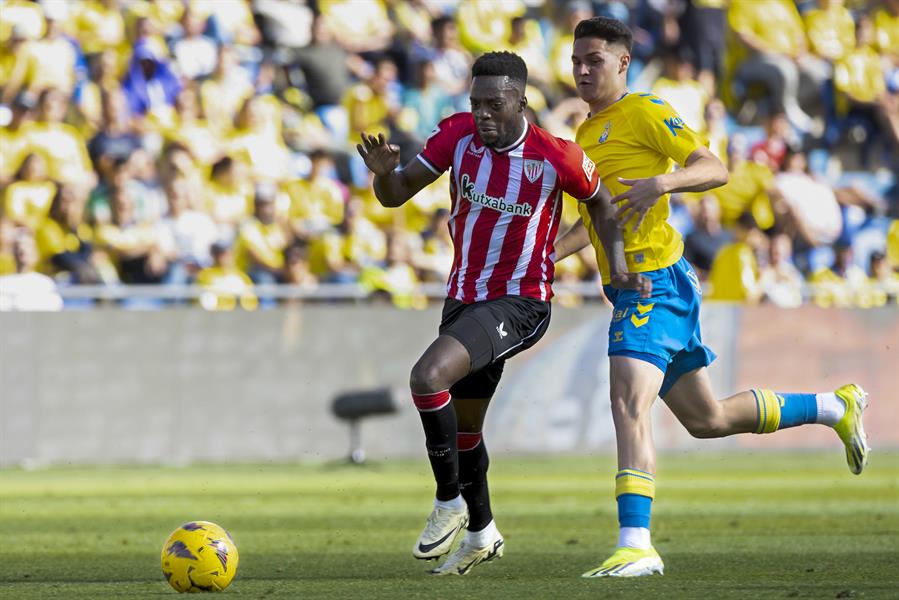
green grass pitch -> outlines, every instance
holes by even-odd
[[[616,468],[612,457],[494,458],[491,470],[494,511],[507,543],[505,558],[478,567],[466,578],[434,578],[425,574],[427,564],[412,559],[410,551],[430,508],[432,485],[426,461],[386,461],[366,468],[299,465],[251,465],[178,468],[64,468],[32,471],[0,470],[0,598],[159,598],[174,595],[160,573],[159,553],[166,536],[181,523],[196,519],[216,521],[232,532],[240,552],[240,569],[226,594],[257,598],[567,599],[572,598],[896,598],[899,591],[899,453],[876,453],[862,477],[850,475],[839,451],[795,454],[759,452],[727,455],[671,454],[660,458],[653,522],[653,539],[666,564],[665,576],[630,580],[583,580],[578,575],[608,555],[617,534],[611,479]]]

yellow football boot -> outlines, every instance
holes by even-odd
[[[663,574],[664,566],[661,558],[654,548],[643,549],[620,547],[609,558],[600,565],[582,574],[583,578],[604,577],[633,577],[646,576],[658,573]]]
[[[861,473],[867,463],[870,448],[867,442],[867,436],[864,429],[862,416],[867,404],[867,394],[858,384],[847,384],[837,389],[834,394],[845,403],[845,413],[841,420],[833,427],[845,445],[847,461],[851,472],[857,475]]]

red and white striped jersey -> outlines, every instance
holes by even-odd
[[[489,300],[507,295],[524,296],[547,301],[553,296],[551,286],[554,276],[553,244],[559,228],[562,191],[580,200],[592,198],[599,191],[599,178],[593,163],[578,145],[551,135],[541,128],[527,124],[521,137],[509,147],[496,150],[486,147],[480,139],[471,113],[458,113],[440,121],[417,158],[437,175],[451,168],[450,192],[452,204],[449,228],[454,245],[454,260],[447,286],[447,295],[465,303]]]

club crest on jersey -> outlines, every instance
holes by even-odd
[[[598,140],[598,144],[602,144],[606,142],[609,136],[611,127],[611,121],[608,121],[605,126],[601,135]]]
[[[467,151],[473,155],[479,157],[484,153],[486,146],[482,146],[480,147],[476,146],[475,141],[471,141],[467,150]]]
[[[524,165],[523,169],[526,177],[531,183],[535,183],[539,179],[543,172],[544,168],[544,161],[540,160],[524,160]]]

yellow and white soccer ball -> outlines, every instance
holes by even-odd
[[[179,592],[220,592],[229,585],[235,576],[239,561],[238,551],[230,535],[225,529],[214,523],[205,521],[194,521],[186,523],[171,533],[162,548],[161,561],[163,574],[171,586]]]

